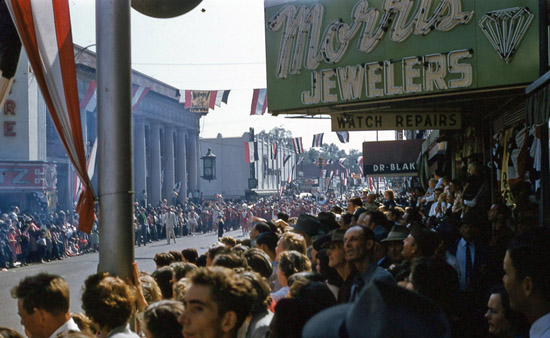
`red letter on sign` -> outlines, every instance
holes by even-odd
[[[5,102],[4,109],[4,114],[6,115],[10,114],[12,115],[16,115],[15,112],[15,107],[16,105],[14,101],[12,100],[8,100]]]
[[[14,121],[5,121],[4,124],[4,135],[7,136],[16,136],[16,132],[14,131],[14,127],[16,124],[16,122]]]

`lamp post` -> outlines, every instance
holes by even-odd
[[[207,154],[200,159],[203,161],[203,174],[202,178],[209,181],[209,182],[216,179],[216,157],[217,156],[212,153],[210,148],[208,148]]]

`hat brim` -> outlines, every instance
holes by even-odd
[[[381,240],[381,242],[399,241],[402,241],[406,239],[406,235],[405,237],[396,237],[392,238],[386,237],[386,238]]]
[[[353,304],[349,303],[347,304],[343,304],[331,307],[320,312],[314,316],[307,322],[302,331],[302,338],[317,338],[321,337],[326,338],[337,338],[342,337],[341,333],[345,328],[345,324],[346,314]]]

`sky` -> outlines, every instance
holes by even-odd
[[[211,90],[230,89],[228,104],[210,111],[207,116],[201,118],[201,138],[214,138],[220,133],[225,137],[233,137],[240,136],[252,126],[258,134],[262,129],[268,131],[277,126],[291,131],[294,137],[302,137],[305,150],[310,148],[314,134],[324,133],[323,143],[336,143],[339,148],[346,150],[354,149],[361,150],[363,141],[376,141],[376,132],[350,131],[350,143],[344,144],[340,143],[335,133],[331,131],[330,119],[302,119],[274,117],[267,113],[262,116],[250,116],[253,88],[266,88],[266,66],[264,32],[264,0],[203,0],[195,9],[179,17],[168,19],[158,19],[145,16],[132,9],[131,24],[132,68],[154,78],[179,89]],[[73,42],[84,47],[95,43],[95,0],[69,0],[71,14]],[[394,139],[395,131],[379,131],[379,140]],[[95,52],[95,45],[88,48]]]

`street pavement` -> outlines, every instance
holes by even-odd
[[[12,298],[9,290],[18,283],[22,278],[42,272],[46,272],[59,275],[65,278],[70,286],[71,312],[82,312],[80,299],[81,289],[87,276],[96,272],[99,261],[98,253],[92,253],[41,264],[36,264],[9,270],[5,272],[0,272],[0,326],[13,328],[23,334],[24,331],[17,313],[17,300]],[[180,251],[185,248],[194,247],[202,254],[212,245],[217,242],[217,231],[190,237],[178,237],[176,244],[167,245],[165,240],[154,242],[147,245],[135,248],[135,258],[138,263],[140,270],[152,272],[156,269],[153,259],[156,253],[174,250]],[[223,235],[230,236],[236,239],[243,239],[241,230],[227,232]]]

